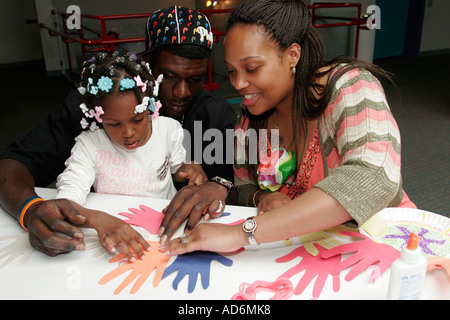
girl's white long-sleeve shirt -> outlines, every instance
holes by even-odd
[[[82,132],[76,139],[76,143],[72,149],[70,158],[65,162],[66,168],[58,177],[56,185],[58,189],[56,198],[65,198],[76,202],[81,205],[85,202],[87,196],[93,186],[96,192],[103,193],[169,199],[175,195],[176,191],[171,177],[185,161],[186,152],[183,146],[183,140],[184,136],[182,127],[176,120],[160,116],[152,119],[152,135],[145,145],[134,150],[130,151],[116,145],[111,141],[103,129]]]

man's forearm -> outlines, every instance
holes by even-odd
[[[12,159],[2,159],[0,162],[0,204],[2,208],[15,218],[17,218],[17,213],[24,201],[32,196],[36,196],[34,178],[26,167],[21,163]]]

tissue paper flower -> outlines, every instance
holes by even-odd
[[[270,155],[262,158],[258,168],[258,184],[262,190],[277,191],[282,185],[288,176],[295,170],[296,164],[296,158],[295,153],[291,151],[287,151],[283,148],[278,148],[272,150]]]

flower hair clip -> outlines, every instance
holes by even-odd
[[[97,85],[97,87],[101,90],[108,93],[113,86],[113,82],[109,77],[103,76],[98,80]]]
[[[129,89],[131,89],[135,87],[136,83],[133,79],[127,78],[125,78],[120,81],[120,90],[123,91]]]

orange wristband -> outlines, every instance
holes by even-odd
[[[33,196],[25,201],[22,205],[19,211],[18,215],[18,219],[17,219],[21,227],[26,231],[28,231],[28,228],[25,227],[24,222],[24,217],[27,210],[34,204],[41,201],[46,201],[40,197],[36,196]]]

